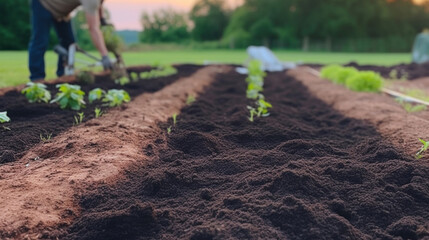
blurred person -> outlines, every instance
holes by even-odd
[[[30,81],[43,80],[46,77],[44,56],[49,44],[50,32],[51,26],[53,26],[59,39],[60,45],[67,50],[71,44],[75,43],[75,38],[72,29],[70,13],[78,7],[82,6],[85,13],[89,31],[93,42],[102,57],[102,63],[105,70],[112,69],[112,64],[108,57],[108,52],[100,27],[100,23],[106,23],[102,15],[102,6],[103,0],[31,0],[32,24],[32,34],[29,46],[29,57]],[[64,75],[64,67],[61,58],[59,58],[56,75],[60,76]]]

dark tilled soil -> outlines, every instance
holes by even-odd
[[[48,104],[42,103],[32,104],[28,103],[27,99],[20,93],[15,91],[11,91],[0,97],[0,111],[7,111],[12,122],[0,125],[0,164],[14,161],[20,158],[29,148],[42,141],[40,135],[46,138],[52,134],[53,137],[73,126],[74,118],[77,114],[77,111],[65,110],[61,110],[57,104]],[[154,92],[159,90],[182,77],[189,76],[198,70],[201,66],[189,65],[181,65],[177,66],[179,73],[173,76],[156,79],[147,80],[143,80],[123,86],[117,85],[111,80],[109,76],[98,76],[94,85],[82,85],[82,89],[87,93],[94,88],[111,89],[124,89],[133,97],[146,92]],[[94,108],[101,107],[105,113],[108,109],[104,107],[99,103],[88,104],[86,108],[81,110],[85,115],[84,121],[94,118]],[[148,67],[134,67],[129,69],[130,72],[139,72],[148,70]],[[53,96],[58,92],[54,84],[47,85]]]
[[[362,122],[344,117],[314,97],[299,83],[281,73],[268,75],[264,95],[274,106],[271,116],[250,123],[247,119],[244,76],[232,73],[227,75],[220,75],[214,85],[191,106],[185,108],[179,117],[177,126],[167,138],[167,148],[160,148],[161,140],[156,145],[142,146],[142,154],[157,156],[151,163],[135,166],[128,171],[127,179],[114,186],[95,186],[81,197],[82,214],[68,230],[67,239],[316,239],[414,239],[429,238],[429,168],[420,161],[405,157],[402,153],[383,140],[373,128]],[[161,124],[163,129],[169,125]]]

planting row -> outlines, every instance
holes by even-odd
[[[0,141],[0,164],[14,161],[22,156],[27,149],[34,145],[57,135],[63,131],[82,121],[84,122],[100,116],[103,112],[103,108],[115,106],[145,92],[155,92],[183,77],[188,77],[202,67],[194,65],[178,65],[176,74],[158,78],[153,78],[142,81],[131,80],[128,84],[122,86],[120,90],[114,90],[118,87],[110,75],[96,76],[92,84],[79,81],[72,84],[58,86],[63,90],[70,89],[77,101],[66,102],[63,98],[57,99],[63,91],[59,91],[56,84],[45,84],[46,88],[35,84],[31,84],[30,88],[37,88],[37,91],[27,89],[24,94],[16,91],[10,91],[0,97],[0,110],[5,111],[0,114],[0,118],[5,122],[0,125],[0,138],[8,141]],[[127,70],[132,75],[142,75],[142,72],[149,72],[153,68],[143,67],[134,67]],[[54,99],[56,104],[51,104],[47,92],[51,93],[55,93]],[[81,105],[79,112],[73,111],[71,106],[78,106]],[[29,103],[30,99],[34,98],[34,103]],[[79,99],[85,102],[85,108],[82,103]],[[64,110],[59,107],[66,106]],[[10,119],[13,122],[7,123]],[[29,95],[27,100],[26,93]]]

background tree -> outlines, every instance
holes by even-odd
[[[228,15],[224,7],[224,0],[199,0],[192,9],[190,13],[190,19],[194,22],[194,27],[192,31],[192,36],[194,40],[201,41],[205,41],[220,40],[227,25],[229,20]]]
[[[30,21],[30,8],[28,0],[0,0],[0,50],[16,50],[27,49],[30,36],[31,32]]]
[[[140,40],[145,43],[168,42],[180,42],[189,39],[190,35],[188,28],[188,22],[186,18],[186,15],[175,11],[171,9],[162,9],[151,14],[147,13],[143,13],[141,20],[143,30],[140,36]]]

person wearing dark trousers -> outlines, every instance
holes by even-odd
[[[70,19],[70,13],[81,4],[85,12],[91,38],[95,46],[101,55],[104,69],[112,69],[112,64],[108,57],[108,53],[100,27],[100,12],[102,0],[31,0],[32,19],[32,33],[29,48],[29,59],[30,81],[46,79],[44,56],[49,44],[50,31],[53,26],[59,39],[60,45],[66,49],[75,42]],[[57,71],[56,73],[59,77],[64,75],[64,67],[61,58],[59,58]]]

